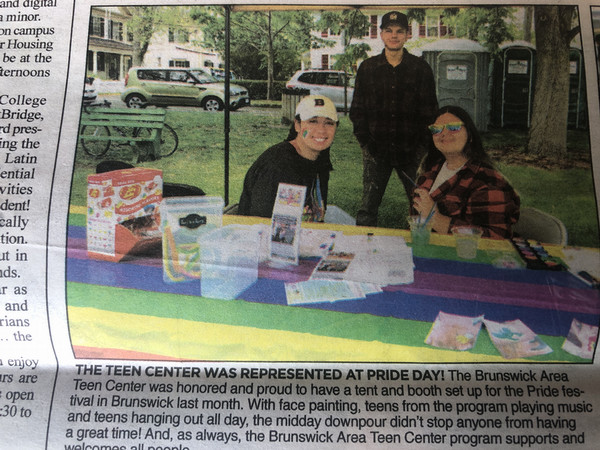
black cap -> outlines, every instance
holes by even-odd
[[[380,28],[382,29],[387,27],[392,24],[394,24],[404,28],[406,31],[408,28],[408,20],[406,15],[402,13],[396,11],[392,11],[385,14],[382,18]]]

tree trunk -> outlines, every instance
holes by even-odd
[[[524,30],[523,40],[527,42],[532,42],[532,33],[533,11],[534,10],[533,6],[526,6],[524,9],[523,32]]]
[[[144,42],[134,41],[132,44],[133,48],[132,55],[132,63],[134,67],[143,65],[143,61],[149,45],[149,42]]]
[[[571,38],[571,24],[574,8],[570,6],[535,6],[535,24],[537,55],[536,84],[534,94],[532,119],[529,134],[528,150],[534,154],[557,158],[565,155],[567,150],[568,103],[569,99],[569,45]]]

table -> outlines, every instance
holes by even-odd
[[[235,300],[218,300],[199,296],[201,282],[165,283],[162,278],[162,264],[159,258],[143,258],[117,263],[88,259],[85,249],[85,207],[72,207],[69,221],[67,263],[67,300],[70,330],[75,356],[82,358],[104,358],[236,361],[437,362],[507,362],[492,344],[486,332],[482,330],[474,348],[464,352],[435,348],[423,343],[438,312],[475,316],[482,314],[493,322],[520,319],[553,349],[552,353],[519,361],[591,362],[561,350],[573,317],[589,325],[598,325],[600,314],[600,291],[591,288],[568,272],[497,268],[490,263],[497,253],[513,251],[509,241],[482,240],[476,261],[458,261],[450,237],[435,235],[427,249],[414,251],[415,280],[412,284],[385,287],[382,293],[369,295],[367,299],[297,306],[287,306],[283,282],[304,280],[309,276],[317,260],[302,260],[299,266],[285,270],[259,266],[259,280]],[[407,231],[349,226],[334,226],[345,234],[368,233],[408,236]],[[224,223],[255,223],[261,219],[224,215]],[[311,224],[317,227],[333,228],[333,224]],[[560,248],[548,247],[551,252],[560,255]]]

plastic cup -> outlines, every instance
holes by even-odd
[[[464,259],[474,259],[477,254],[477,249],[479,240],[482,234],[482,229],[478,227],[468,226],[460,226],[452,228],[452,233],[455,238],[457,253],[458,257]]]
[[[420,246],[425,246],[429,244],[430,237],[431,233],[431,223],[425,224],[425,219],[418,215],[408,216],[408,223],[410,228],[412,245],[417,247]]]

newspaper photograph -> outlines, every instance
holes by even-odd
[[[597,340],[600,323],[600,243],[597,176],[600,163],[600,2],[487,2],[302,2],[102,1],[0,0],[0,295],[4,309],[0,317],[0,449],[176,450],[208,448],[467,448],[594,449],[600,437]]]

